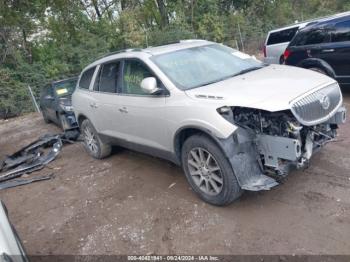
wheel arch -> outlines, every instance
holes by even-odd
[[[197,134],[202,134],[206,136],[214,142],[223,152],[225,155],[225,152],[222,147],[217,137],[209,130],[205,128],[196,126],[185,126],[180,128],[180,129],[176,131],[173,141],[174,151],[175,157],[179,165],[180,164],[181,166],[181,155],[182,147],[184,143],[189,137],[194,135]]]
[[[327,73],[327,75],[333,78],[337,77],[332,67],[325,61],[321,59],[317,58],[308,58],[302,61],[296,66],[301,67],[306,69],[310,68],[315,67],[319,68],[323,70]]]

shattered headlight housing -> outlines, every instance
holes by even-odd
[[[69,112],[73,111],[73,106],[71,105],[60,104],[61,108],[65,111]]]

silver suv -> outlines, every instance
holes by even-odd
[[[336,81],[326,76],[309,70],[279,65],[266,65],[241,52],[220,44],[201,40],[186,40],[175,44],[136,50],[129,50],[108,55],[87,66],[81,73],[77,88],[73,95],[73,107],[80,126],[86,150],[92,157],[100,159],[110,155],[112,145],[118,145],[166,159],[181,165],[192,188],[203,200],[216,205],[225,205],[238,198],[244,190],[267,190],[277,185],[279,179],[287,175],[290,170],[307,165],[312,154],[336,136],[337,125],[345,121],[345,110],[342,104],[342,94]]]

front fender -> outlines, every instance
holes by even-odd
[[[218,138],[219,139],[226,139],[236,131],[237,127],[223,118],[219,121],[213,121],[211,122],[203,120],[197,119],[189,119],[182,122],[181,123],[179,128],[177,128],[177,132],[184,129],[189,128],[194,128],[205,131],[207,133],[214,137]]]
[[[333,78],[336,76],[334,71],[330,65],[325,61],[321,59],[317,58],[307,58],[299,63],[297,66],[299,67],[306,68],[306,69],[309,68],[316,67],[324,70],[327,74],[329,76]]]

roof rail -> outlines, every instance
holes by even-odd
[[[106,57],[117,54],[125,52],[139,51],[143,51],[142,50],[141,48],[130,48],[128,49],[123,49],[111,52],[108,53],[97,58],[96,60]]]
[[[173,44],[184,43],[189,42],[204,41],[206,40],[198,39],[185,39],[181,40],[178,40],[166,42],[161,44],[162,45],[154,46],[155,47],[169,45]],[[149,48],[153,46],[151,46],[146,47]]]
[[[195,42],[206,41],[202,39],[183,39],[185,40],[180,40],[179,43],[191,42]]]

